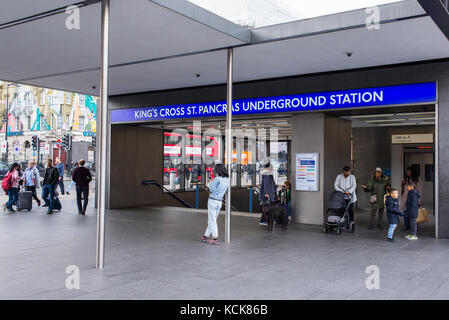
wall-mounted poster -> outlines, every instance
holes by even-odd
[[[319,191],[319,158],[318,153],[297,153],[296,156],[296,182],[295,191]]]

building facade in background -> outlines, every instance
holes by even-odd
[[[30,159],[35,159],[41,161],[59,156],[65,161],[71,160],[85,159],[89,161],[94,161],[94,150],[92,146],[92,138],[96,133],[96,118],[97,98],[93,96],[56,90],[0,81],[0,139],[2,160],[6,159],[6,143],[8,144],[8,162],[15,161],[26,161]],[[65,151],[58,147],[58,140],[62,140],[63,136],[68,133],[72,136],[72,150],[70,155]],[[32,138],[35,134],[40,139],[40,145],[39,150],[32,150]],[[6,130],[9,134],[6,141]]]
[[[199,0],[189,0],[189,1],[233,22],[238,24],[248,29],[252,29],[265,26],[301,19],[304,15],[289,6],[281,0],[259,1],[261,0],[233,0],[221,1]]]

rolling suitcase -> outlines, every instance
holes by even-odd
[[[17,211],[21,211],[25,210],[30,211],[32,208],[32,200],[33,200],[31,191],[23,191],[19,192],[19,195],[17,203]]]
[[[61,211],[62,207],[61,203],[58,197],[56,195],[53,201],[53,210],[56,210]]]

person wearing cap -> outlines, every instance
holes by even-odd
[[[384,200],[385,194],[389,193],[390,187],[390,183],[388,177],[384,175],[382,169],[379,167],[377,167],[374,174],[370,178],[367,185],[361,185],[365,192],[370,192],[370,203],[371,207],[370,222],[368,229],[373,229],[376,214],[378,211],[378,221],[377,225],[379,229],[383,228],[382,224],[382,220],[385,206]]]

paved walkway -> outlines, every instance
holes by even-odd
[[[324,234],[320,227],[291,224],[285,233],[278,226],[271,234],[258,225],[258,220],[252,217],[236,216],[232,218],[232,243],[213,246],[201,243],[198,239],[205,227],[207,214],[177,209],[151,209],[113,210],[108,214],[107,225],[106,267],[103,271],[95,270],[95,247],[96,217],[93,207],[89,208],[86,216],[77,215],[74,200],[62,199],[63,213],[47,216],[43,208],[36,208],[30,213],[0,214],[0,299],[449,299],[449,241],[423,236],[416,242],[409,242],[398,230],[396,243],[385,242],[385,231],[367,230],[363,225],[368,213],[358,213],[359,227],[355,234]],[[68,290],[65,286],[68,275],[64,272],[69,264],[80,267],[80,290]],[[380,273],[380,290],[368,290],[365,285],[368,274],[364,272],[369,265],[378,265]],[[223,235],[224,219],[220,216],[220,231]]]

